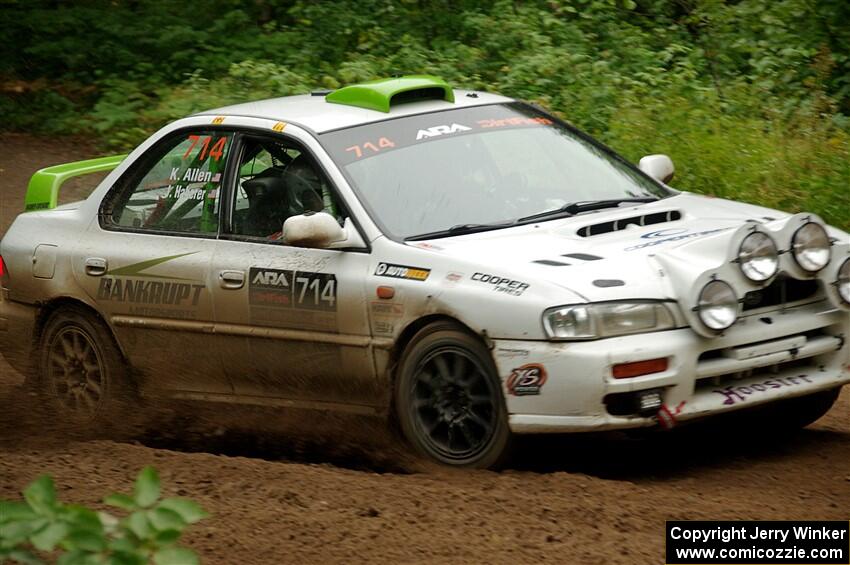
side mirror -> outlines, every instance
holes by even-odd
[[[325,212],[309,212],[288,218],[283,225],[283,239],[285,243],[295,246],[317,248],[332,248],[365,247],[365,244],[350,219],[346,218],[344,226],[342,228],[333,216]]]
[[[667,155],[661,154],[655,154],[642,157],[638,165],[639,169],[651,177],[666,184],[674,177],[675,169],[673,162]]]

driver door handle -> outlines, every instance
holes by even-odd
[[[219,282],[221,287],[225,289],[241,289],[244,285],[245,275],[244,271],[230,270],[224,270],[219,273]]]
[[[107,271],[108,263],[106,259],[93,257],[85,259],[84,267],[86,274],[92,276],[103,276]]]

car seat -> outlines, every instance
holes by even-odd
[[[324,202],[322,196],[322,184],[320,178],[317,174],[315,168],[303,154],[295,158],[287,167],[285,171],[287,180],[290,186],[290,194],[295,213],[314,212],[324,211]]]
[[[279,176],[264,176],[262,174],[242,183],[249,200],[249,209],[243,225],[240,231],[243,235],[266,237],[278,232],[282,229],[283,222],[291,215],[290,211],[291,205],[288,184],[283,175]]]

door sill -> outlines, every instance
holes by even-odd
[[[386,410],[376,406],[309,400],[291,399],[263,396],[242,395],[222,393],[213,393],[181,391],[167,393],[169,399],[182,400],[261,406],[328,411],[371,416],[382,415]]]

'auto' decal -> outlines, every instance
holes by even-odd
[[[431,271],[427,269],[387,263],[382,262],[376,267],[375,275],[400,279],[406,279],[420,281],[425,281],[428,277]]]

